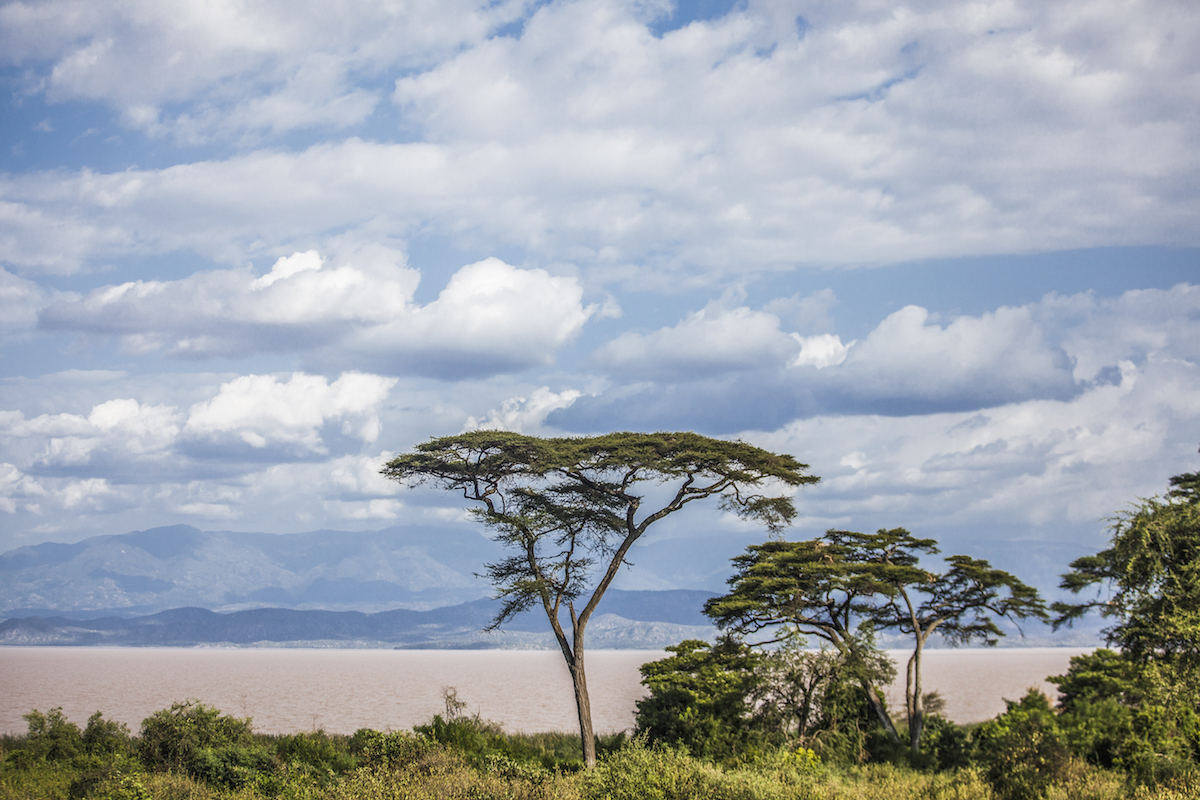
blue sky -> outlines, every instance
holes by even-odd
[[[995,561],[1047,587],[1069,559],[1103,545],[1105,517],[1200,463],[1200,10],[1189,2],[696,2],[621,1],[185,2],[43,0],[0,4],[3,135],[0,182],[0,549],[184,522],[208,529],[281,532],[464,523],[454,499],[401,490],[376,476],[384,460],[426,438],[489,425],[549,436],[626,429],[691,429],[793,453],[824,480],[797,497],[803,517],[791,535],[899,526]],[[687,585],[696,548],[668,546],[700,534],[722,558],[761,535],[715,513],[664,526],[653,559],[680,560],[677,585]]]

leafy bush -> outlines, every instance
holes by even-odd
[[[163,771],[172,770],[184,772],[212,785],[238,788],[249,785],[259,774],[273,771],[277,766],[272,752],[254,739],[250,720],[223,715],[219,710],[195,701],[173,703],[171,708],[156,712],[142,723],[138,752],[147,768]]]
[[[435,715],[429,724],[414,726],[414,731],[430,741],[449,746],[466,757],[469,762],[478,767],[509,762],[520,762],[546,770],[562,770],[573,771],[583,768],[583,755],[579,736],[564,733],[506,734],[500,724],[481,718],[478,714],[468,715],[461,713],[467,704],[459,701],[454,687],[448,687],[443,690],[446,703],[446,716]],[[613,735],[595,737],[597,754],[609,753],[621,748],[626,740],[624,732]]]
[[[923,766],[938,771],[954,770],[967,768],[974,762],[975,748],[967,728],[956,724],[939,715],[925,717],[923,734],[921,741],[921,754],[926,760]]]
[[[694,755],[717,759],[729,759],[748,748],[762,746],[765,737],[763,729],[750,723],[752,704],[750,696],[755,682],[753,668],[760,658],[745,645],[726,636],[713,645],[700,640],[688,640],[667,648],[674,655],[642,666],[643,683],[649,688],[649,695],[637,703],[637,732],[651,741],[686,747]]]
[[[372,769],[422,769],[422,764],[427,772],[430,762],[435,761],[446,748],[424,737],[405,732],[384,733],[372,730],[361,730],[354,735],[362,746],[361,757],[364,764]]]
[[[123,723],[111,720],[105,720],[101,712],[97,711],[88,720],[87,725],[80,737],[85,751],[89,754],[97,756],[127,754],[131,752],[132,740],[129,728]]]
[[[1070,751],[1062,737],[1057,718],[1044,694],[1034,688],[1019,701],[1007,701],[1008,710],[1004,714],[979,726],[975,738],[980,758],[990,782],[1003,800],[1035,800],[1046,796],[1051,786],[1062,778],[1070,760]]]
[[[77,725],[69,721],[58,706],[45,714],[35,709],[21,717],[27,722],[28,730],[23,748],[32,758],[49,761],[66,761],[72,759],[82,753],[84,749],[81,731]]]
[[[305,732],[277,737],[273,743],[273,749],[279,759],[290,765],[300,765],[320,773],[326,772],[340,774],[350,770],[357,766],[357,758],[351,753],[352,741],[350,737],[333,737],[320,730],[312,732]]]

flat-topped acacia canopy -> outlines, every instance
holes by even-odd
[[[476,516],[495,531],[495,539],[515,549],[515,555],[486,568],[505,604],[492,627],[540,602],[548,617],[574,681],[585,763],[594,765],[595,749],[583,661],[585,627],[632,545],[653,523],[699,499],[719,496],[722,509],[779,531],[797,515],[789,489],[820,480],[791,455],[773,453],[742,442],[715,439],[689,432],[615,433],[590,437],[542,438],[502,431],[476,431],[430,440],[385,464],[381,474],[408,485],[428,484],[457,493],[477,504]],[[642,508],[648,486],[664,487],[654,493],[666,500],[652,508]],[[564,608],[569,612],[569,635],[559,615]],[[587,602],[577,610],[576,600],[587,593]]]
[[[786,525],[796,514],[790,498],[746,494],[746,490],[776,480],[790,487],[819,481],[819,477],[803,474],[808,467],[787,454],[775,454],[741,442],[715,439],[692,433],[614,433],[591,437],[542,438],[502,431],[477,431],[431,440],[387,463],[381,473],[406,484],[432,483],[440,488],[462,491],[467,499],[485,502],[493,512],[502,513],[507,491],[519,491],[540,480],[578,485],[599,495],[633,500],[632,487],[644,481],[662,483],[678,477],[686,479],[676,500],[682,503],[716,494],[727,495],[726,508],[740,515],[757,518],[773,530]]]

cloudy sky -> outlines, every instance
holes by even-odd
[[[183,522],[207,529],[283,532],[463,523],[455,499],[399,489],[376,475],[382,462],[428,437],[488,426],[539,434],[689,429],[795,454],[823,479],[797,497],[803,517],[790,536],[897,525],[943,541],[946,551],[985,556],[1046,587],[1069,559],[1103,545],[1105,517],[1200,461],[1200,7],[1188,0],[853,1],[481,0],[25,0],[0,4],[4,139],[0,161],[0,549]],[[758,535],[713,512],[664,525],[659,538],[734,542],[730,554]]]

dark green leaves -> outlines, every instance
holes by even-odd
[[[1199,478],[1191,473],[1173,477],[1167,497],[1142,500],[1131,510],[1117,515],[1110,526],[1111,536],[1109,548],[1071,563],[1071,571],[1063,576],[1061,587],[1077,594],[1095,586],[1097,595],[1081,603],[1055,603],[1055,627],[1070,623],[1093,609],[1117,622],[1105,632],[1110,644],[1119,645],[1123,652],[1138,660],[1180,658],[1200,669],[1200,495],[1196,488]]]

